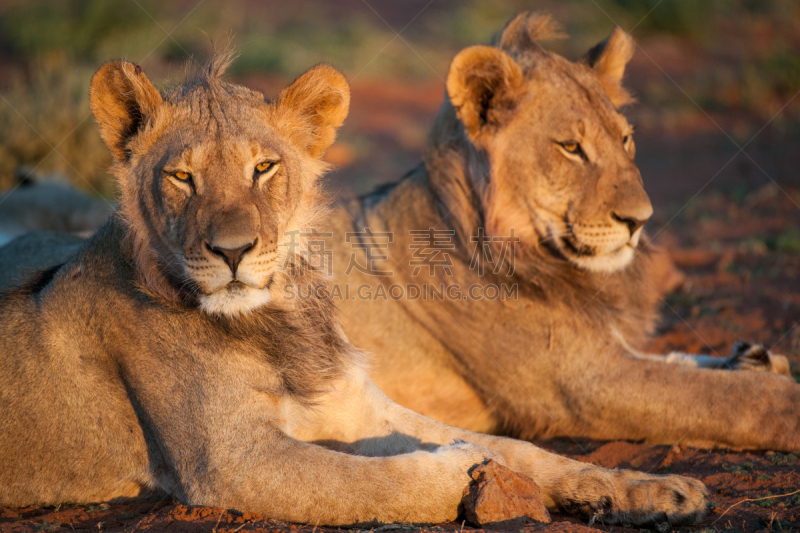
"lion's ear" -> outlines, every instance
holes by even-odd
[[[136,133],[162,102],[160,93],[144,74],[139,66],[126,61],[113,61],[102,66],[93,77],[90,86],[90,102],[92,113],[99,124],[102,138],[117,161],[124,161],[128,158],[127,142]]]
[[[508,54],[496,48],[487,46],[474,46],[461,51],[452,62],[446,85],[449,98],[472,141],[478,141],[484,131],[498,127],[509,119],[518,98],[518,93],[524,79],[522,69]]]
[[[343,75],[329,65],[322,64],[311,68],[294,81],[292,85],[282,91],[278,99],[279,108],[289,110],[301,119],[303,126],[290,128],[295,135],[301,134],[302,140],[312,157],[321,157],[325,151],[335,140],[336,132],[345,120],[349,110],[350,92],[348,83]]]
[[[589,50],[583,60],[598,74],[598,79],[614,105],[618,107],[632,101],[630,94],[623,88],[621,83],[627,63],[632,58],[635,46],[632,38],[619,27],[615,27],[610,36]]]

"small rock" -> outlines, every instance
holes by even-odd
[[[491,460],[474,468],[471,473],[472,480],[465,492],[462,500],[465,510],[465,519],[476,527],[510,527],[535,522],[551,523],[550,516],[544,505],[540,488],[532,478],[513,471],[494,461]]]

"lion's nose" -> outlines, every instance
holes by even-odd
[[[214,247],[208,244],[207,245],[208,249],[213,253],[221,257],[226,262],[235,277],[239,265],[244,255],[255,247],[257,239],[252,242],[243,246],[236,248],[232,248]]]
[[[627,225],[630,233],[632,235],[639,229],[648,221],[650,217],[644,218],[639,218],[629,215],[626,216],[617,214],[612,212],[612,218],[617,221]]]

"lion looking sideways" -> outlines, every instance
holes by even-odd
[[[705,487],[694,479],[603,469],[550,454],[526,442],[465,432],[419,415],[393,403],[369,380],[360,355],[343,336],[329,298],[285,299],[283,292],[287,281],[312,283],[323,289],[327,281],[284,244],[285,231],[307,231],[321,213],[317,181],[326,167],[320,159],[347,114],[350,92],[344,77],[329,66],[313,67],[271,102],[261,94],[220,80],[229,58],[218,57],[182,85],[162,95],[137,66],[121,60],[104,65],[91,80],[91,108],[115,160],[113,171],[122,186],[121,209],[65,263],[39,273],[21,287],[2,294],[0,303],[0,506],[99,501],[133,497],[159,489],[185,503],[246,510],[281,519],[318,524],[406,521],[433,522],[455,519],[471,466],[492,457],[536,478],[549,506],[603,515],[605,520],[638,523],[666,520],[673,523],[695,520],[705,509]]]
[[[617,109],[631,99],[620,82],[634,42],[618,28],[576,64],[542,48],[538,42],[552,35],[556,29],[548,16],[524,13],[511,20],[490,46],[468,47],[453,60],[447,82],[447,97],[434,124],[423,163],[401,180],[336,210],[332,225],[336,280],[362,299],[341,298],[341,323],[351,342],[375,355],[371,377],[396,402],[443,422],[481,432],[501,432],[524,438],[570,435],[607,440],[625,439],[661,443],[800,451],[800,386],[778,374],[789,374],[788,361],[757,346],[739,344],[729,359],[672,354],[667,357],[638,353],[653,328],[658,294],[650,248],[641,229],[653,211],[634,161],[633,129]],[[390,297],[392,286],[460,287],[461,293],[426,298]],[[469,287],[518,287],[518,298],[465,298]],[[425,253],[435,261],[447,253],[451,262],[418,267]],[[474,260],[479,250],[486,263],[481,273]],[[518,239],[513,253],[507,249],[511,240]],[[359,241],[344,236],[358,234]]]

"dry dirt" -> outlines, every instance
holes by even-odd
[[[800,264],[800,175],[797,171],[797,141],[785,130],[765,129],[739,154],[737,148],[749,139],[734,141],[720,131],[735,127],[739,118],[728,116],[705,117],[699,112],[685,128],[669,132],[643,129],[638,136],[638,162],[657,211],[647,230],[667,248],[686,278],[682,288],[667,295],[662,305],[662,320],[650,349],[662,353],[672,350],[726,355],[737,339],[760,342],[789,357],[797,380],[800,367]],[[624,442],[600,442],[581,439],[558,439],[536,443],[566,456],[608,467],[632,468],[648,472],[684,474],[701,480],[709,487],[713,510],[703,522],[680,531],[747,533],[758,531],[800,531],[800,493],[782,496],[800,489],[800,456],[770,452],[739,452],[702,450]],[[353,84],[353,112],[330,159],[342,168],[331,177],[333,191],[350,188],[362,193],[379,182],[393,181],[416,163],[432,117],[440,103],[444,87],[439,83],[416,86],[363,81]],[[306,532],[339,530],[276,521],[237,511],[183,506],[168,499],[127,505],[66,505],[44,508],[0,509],[0,533],[52,531],[218,533],[239,531]],[[591,529],[578,519],[554,513],[552,523],[520,527],[527,532],[576,532]],[[428,531],[473,531],[467,524],[451,523],[421,528]],[[268,89],[282,86],[283,80],[248,80],[244,83]],[[420,529],[413,524],[385,526],[374,531],[410,531]],[[595,523],[591,528],[624,533],[636,530]]]

